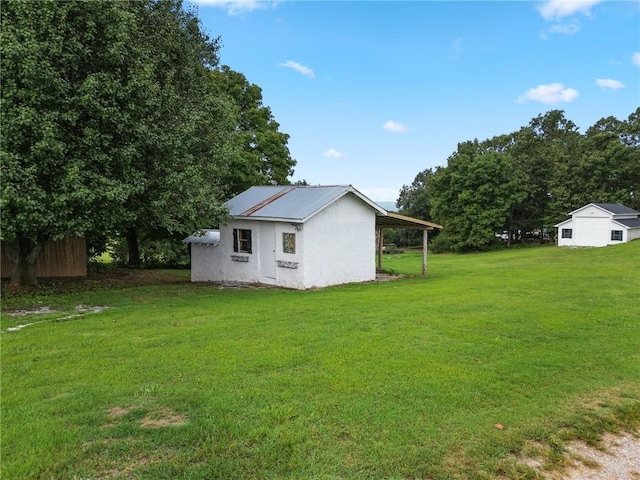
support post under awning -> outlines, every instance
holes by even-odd
[[[377,230],[378,234],[377,239],[377,251],[378,255],[377,262],[377,268],[380,272],[382,270],[382,266],[383,246],[384,238],[383,229],[381,228]]]
[[[428,230],[424,228],[423,233],[423,248],[422,269],[422,276],[426,276],[427,274],[427,256],[428,234]]]

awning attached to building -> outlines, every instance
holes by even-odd
[[[378,270],[382,270],[383,244],[383,228],[423,230],[423,248],[422,271],[422,275],[425,276],[427,272],[427,253],[428,231],[436,229],[443,229],[442,225],[411,217],[406,216],[391,212],[387,212],[387,215],[380,215],[376,216],[376,229],[378,232],[377,248],[378,256]]]

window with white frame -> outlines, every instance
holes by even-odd
[[[572,229],[562,229],[561,234],[562,238],[565,239],[571,239],[572,237]]]
[[[621,230],[612,230],[611,233],[611,241],[622,241],[623,239],[623,231]]]
[[[234,252],[252,253],[252,239],[251,230],[245,229],[233,229],[233,244]]]

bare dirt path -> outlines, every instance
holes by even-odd
[[[640,480],[640,431],[633,434],[629,433],[615,434],[605,434],[600,448],[591,447],[580,441],[572,442],[568,448],[569,455],[573,461],[573,466],[561,473],[557,473],[546,475],[551,480]]]

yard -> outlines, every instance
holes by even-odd
[[[598,249],[527,248],[466,255],[430,255],[428,278],[420,278],[421,254],[385,255],[384,267],[409,276],[400,280],[299,291],[264,288],[229,288],[189,283],[187,271],[161,272],[156,283],[136,279],[133,283],[96,278],[56,285],[18,297],[3,291],[2,340],[2,478],[7,479],[493,479],[534,479],[565,466],[564,446],[575,437],[595,443],[605,431],[637,431],[640,424],[640,241]],[[23,316],[8,315],[16,310],[46,312]]]

